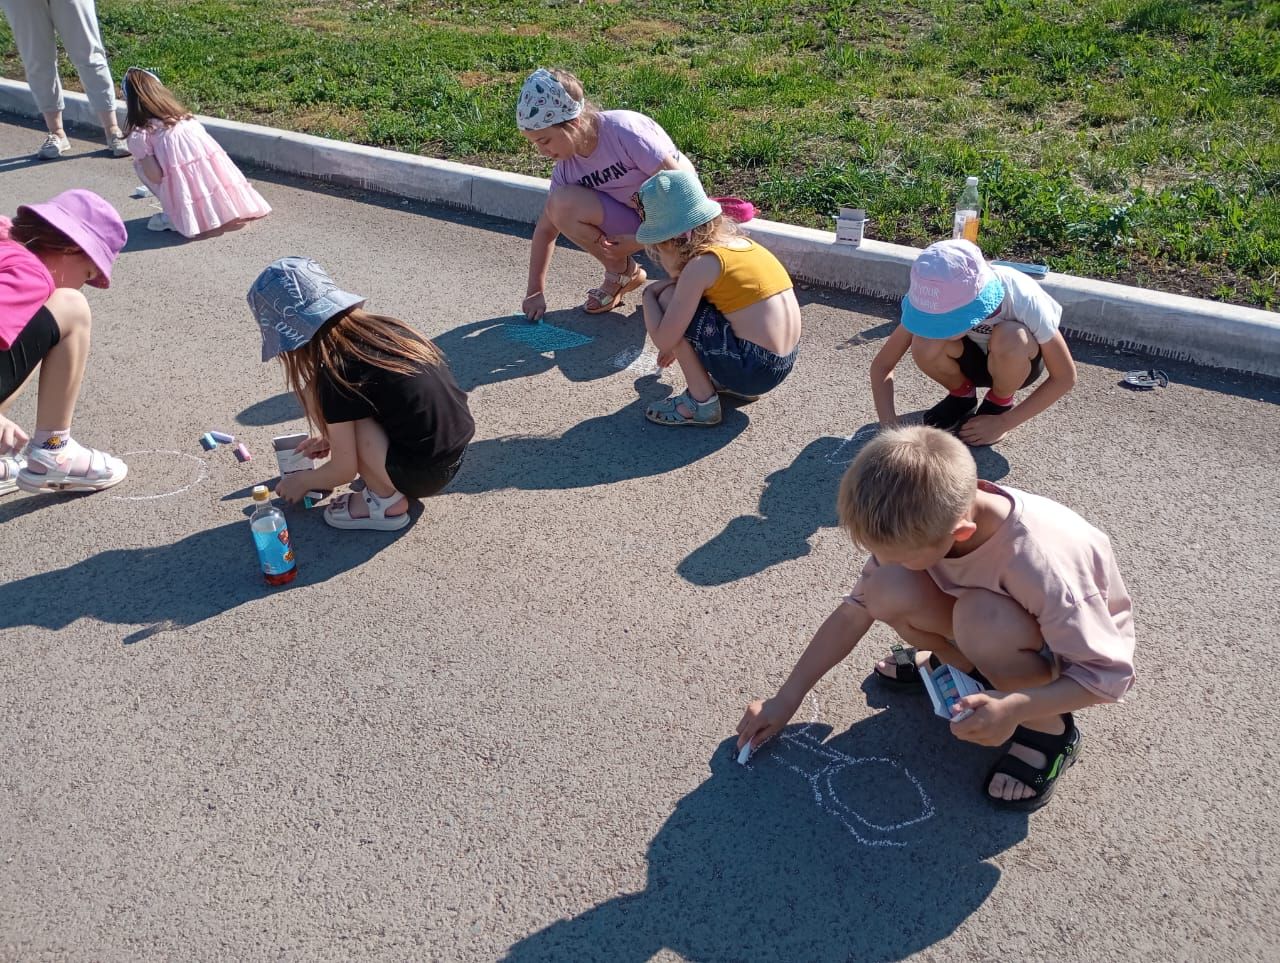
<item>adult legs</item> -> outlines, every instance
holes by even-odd
[[[53,24],[61,38],[69,57],[76,66],[88,100],[98,117],[106,134],[119,134],[114,85],[100,33],[94,0],[47,0]]]
[[[64,104],[63,94],[57,70],[57,47],[51,11],[48,2],[29,0],[0,0],[14,36],[26,77],[38,110],[42,113],[49,133],[65,138],[62,116]]]

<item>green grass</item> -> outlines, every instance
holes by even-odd
[[[586,0],[471,0],[465,6],[412,0],[98,0],[99,15],[117,73],[130,62],[153,66],[191,107],[201,112],[530,173],[548,171],[516,132],[511,116],[520,81],[536,65],[563,65],[580,74],[597,103],[651,113],[694,160],[711,188],[751,198],[771,218],[826,228],[840,205],[868,208],[873,237],[918,245],[948,234],[952,204],[966,174],[980,175],[987,204],[981,243],[989,256],[1046,261],[1059,270],[1272,308],[1280,305],[1280,2],[1240,0],[825,0],[821,3],[768,0]],[[0,70],[22,76],[7,28],[0,25]]]

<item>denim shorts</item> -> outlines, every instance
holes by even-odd
[[[791,371],[798,353],[798,346],[787,356],[781,357],[752,342],[738,338],[724,314],[704,298],[699,304],[685,335],[715,383],[738,393],[756,395],[766,393],[779,385]]]

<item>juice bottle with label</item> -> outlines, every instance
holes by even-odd
[[[964,238],[976,244],[978,235],[980,207],[978,188],[978,178],[970,176],[966,180],[964,188],[957,202],[953,224],[953,239]]]
[[[253,487],[252,497],[257,506],[250,519],[252,533],[260,564],[266,583],[273,586],[287,584],[296,577],[297,568],[286,521],[282,512],[269,503],[269,492],[265,484]]]

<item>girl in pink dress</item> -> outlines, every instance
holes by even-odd
[[[127,142],[139,177],[161,203],[163,212],[153,216],[147,226],[153,230],[175,230],[189,239],[232,222],[263,217],[271,208],[194,116],[174,96],[152,72],[133,66],[126,73],[123,82],[127,110],[126,121]]]

